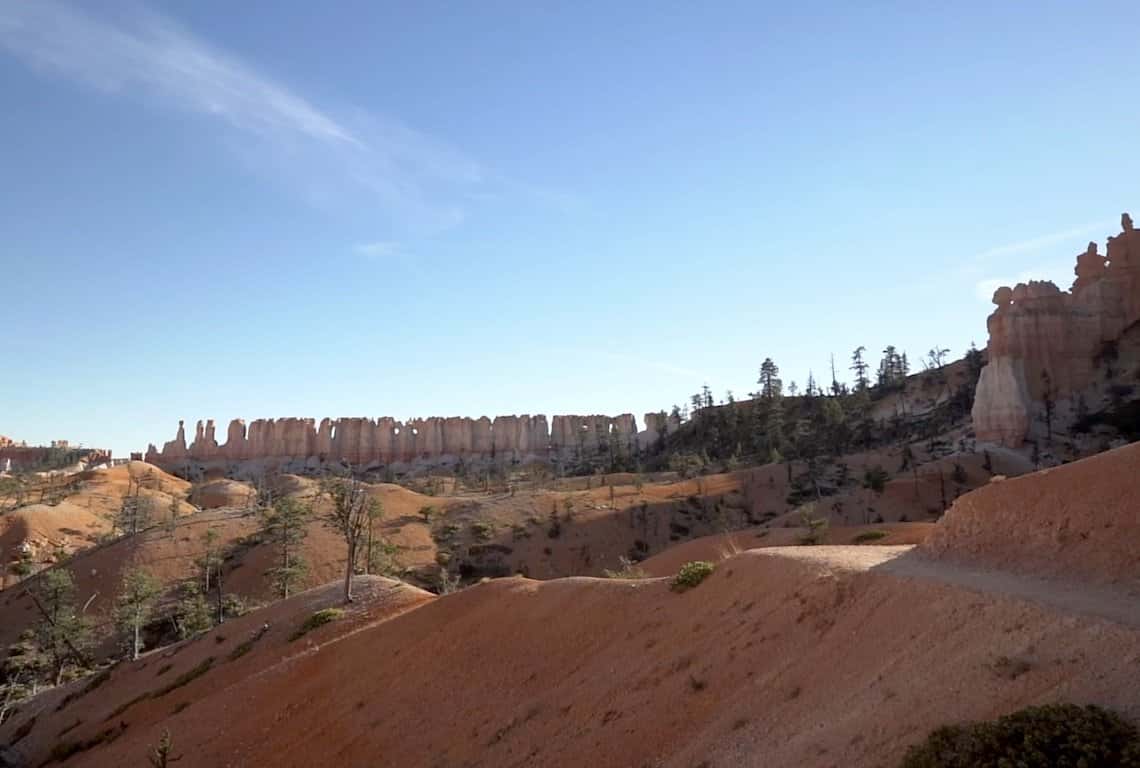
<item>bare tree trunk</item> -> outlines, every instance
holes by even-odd
[[[356,546],[355,542],[350,540],[348,543],[348,551],[345,574],[344,587],[344,600],[347,604],[353,602],[352,591],[352,580],[356,551]]]
[[[220,566],[215,579],[217,598],[217,603],[218,617],[217,622],[219,625],[223,623],[224,619],[224,610],[223,589]]]
[[[15,699],[15,693],[18,687],[19,677],[17,676],[7,688],[3,702],[0,702],[0,725],[3,725],[7,718],[9,712],[13,709],[12,705]]]
[[[289,582],[291,577],[288,571],[289,565],[288,543],[286,539],[283,545],[283,559],[282,586],[283,598],[287,599],[289,596]],[[286,538],[288,533],[285,534]]]
[[[132,660],[136,660],[140,657],[141,643],[141,608],[136,605],[133,626],[133,647]]]

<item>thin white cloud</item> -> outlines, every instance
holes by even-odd
[[[52,0],[5,0],[0,3],[0,45],[37,68],[51,70],[105,91],[122,92],[142,88],[183,108],[215,116],[243,130],[264,134],[283,132],[306,136],[319,141],[363,146],[344,126],[283,86],[260,75],[236,59],[199,41],[160,16],[148,13],[135,15],[118,26]]]
[[[376,242],[361,243],[354,246],[353,250],[360,255],[377,258],[395,255],[400,253],[400,248],[399,243],[392,241],[374,241]]]
[[[1067,290],[1072,279],[1072,271],[1075,259],[1071,261],[1058,261],[1040,264],[1034,267],[1019,271],[1016,276],[1008,277],[991,277],[977,281],[975,285],[975,294],[978,299],[987,303],[991,301],[994,293],[999,287],[1005,286],[1012,287],[1019,283],[1027,283],[1034,280],[1041,281],[1052,281],[1062,290]]]
[[[150,11],[99,17],[56,0],[0,0],[0,47],[36,70],[57,75],[108,93],[140,97],[225,123],[239,135],[257,140],[243,145],[242,156],[271,151],[269,168],[295,180],[316,200],[325,200],[348,181],[399,219],[420,222],[433,229],[449,228],[463,222],[470,189],[485,178],[479,165],[458,151],[392,119],[360,110],[349,112],[350,120],[339,118],[232,55],[206,43],[168,19]]]
[[[629,364],[639,368],[651,368],[662,372],[697,380],[705,378],[700,372],[664,361],[647,359],[624,353],[602,352],[601,355],[612,360]]]
[[[1023,240],[994,247],[979,253],[974,257],[975,262],[987,261],[996,257],[1036,252],[1049,246],[1064,242],[1074,238],[1106,231],[1112,226],[1111,222],[1102,221],[1046,234]]]

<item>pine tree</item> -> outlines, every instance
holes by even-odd
[[[167,535],[174,537],[177,526],[177,521],[179,514],[179,502],[177,497],[173,493],[170,498],[170,504],[168,510],[168,517],[166,525]]]
[[[367,575],[373,573],[374,569],[383,571],[383,568],[376,568],[380,560],[379,556],[387,550],[387,542],[376,532],[376,526],[383,518],[383,507],[378,500],[372,499],[368,507],[368,518],[365,539],[365,563],[364,570]]]
[[[821,431],[825,436],[827,446],[832,454],[838,456],[844,451],[848,438],[844,412],[837,398],[824,398],[818,416],[820,421]]]
[[[282,598],[288,598],[291,589],[303,575],[306,567],[299,554],[300,544],[307,535],[307,526],[311,513],[308,506],[302,504],[292,497],[282,496],[277,499],[271,507],[262,508],[262,532],[265,538],[276,550],[278,565],[268,571],[274,587]]]
[[[1042,384],[1042,399],[1044,407],[1046,426],[1046,444],[1052,446],[1053,419],[1055,408],[1054,392],[1051,378],[1047,370],[1042,370],[1041,376]]]
[[[209,629],[213,626],[211,611],[202,591],[200,583],[196,578],[185,582],[181,585],[179,601],[175,613],[175,620],[180,638],[185,639],[191,637]]]
[[[26,629],[15,643],[9,647],[6,655],[0,663],[0,726],[6,721],[19,702],[37,693],[48,666],[46,656],[41,652],[33,629]]]
[[[42,618],[35,628],[34,643],[44,661],[44,666],[51,684],[58,685],[69,667],[83,667],[88,663],[83,649],[87,643],[89,634],[88,625],[76,610],[75,603],[76,589],[70,572],[64,568],[58,567],[42,573],[28,591]]]
[[[128,488],[121,502],[119,510],[113,517],[112,526],[114,530],[122,531],[126,535],[134,535],[149,526],[151,514],[151,505],[149,497],[141,495],[141,479],[128,476]]]
[[[865,346],[860,346],[852,353],[852,362],[851,369],[855,375],[855,392],[865,392],[869,387],[870,383],[867,375],[869,367],[864,359],[863,354],[866,350]]]
[[[757,382],[760,386],[760,393],[763,398],[767,400],[772,400],[781,396],[782,387],[782,383],[779,377],[779,369],[771,358],[766,358],[761,366],[759,378]]]
[[[966,354],[967,365],[973,379],[976,380],[980,373],[983,366],[983,355],[976,347],[975,343],[972,340],[970,346]]]
[[[749,412],[749,426],[751,451],[758,454],[767,451],[767,410],[760,405],[759,401],[755,401],[751,405]]]
[[[195,562],[201,570],[202,580],[202,592],[208,594],[211,588],[212,575],[216,577],[216,573],[221,564],[221,555],[217,547],[217,542],[219,535],[217,531],[211,528],[206,530],[201,538],[204,548],[203,555]]]
[[[142,629],[149,622],[156,601],[161,592],[161,586],[157,580],[147,572],[138,568],[131,568],[124,574],[116,603],[115,623],[127,638],[132,659],[138,659],[143,648]]]
[[[949,350],[935,346],[928,353],[926,364],[928,370],[941,371],[944,366]]]
[[[765,446],[767,450],[767,462],[773,462],[782,461],[782,451],[784,447],[784,415],[781,400],[777,398],[772,400],[767,409],[765,425]]]
[[[888,345],[883,351],[883,356],[881,359],[878,371],[878,386],[883,389],[890,387],[895,378],[897,354],[894,345]]]

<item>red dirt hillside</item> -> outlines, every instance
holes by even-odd
[[[539,582],[517,577],[490,581],[439,599],[412,591],[395,616],[382,605],[289,643],[286,638],[324,601],[306,596],[222,626],[193,641],[118,666],[96,693],[80,695],[88,680],[30,701],[0,731],[32,766],[71,752],[68,767],[138,764],[168,728],[177,754],[200,766],[659,766],[677,768],[768,765],[823,766],[895,766],[906,748],[943,723],[994,717],[1027,705],[1059,701],[1095,703],[1140,719],[1135,683],[1140,657],[1140,609],[1126,593],[1068,578],[1063,601],[1040,578],[954,564],[952,538],[934,531],[947,542],[936,561],[911,546],[799,546],[747,551],[723,561],[702,584],[678,594],[665,578],[635,581],[576,578]],[[1037,521],[1028,513],[1008,521],[982,517],[973,537],[1030,538]],[[1082,487],[1057,483],[1039,502],[1074,505]],[[262,623],[269,618],[271,642],[254,642],[246,654],[236,650]],[[1079,468],[1090,475],[1116,466],[1110,454]],[[1131,548],[1140,546],[1135,527],[1121,526]],[[1050,477],[1040,474],[1022,480],[1027,486]],[[1020,564],[1007,546],[1009,565]]]
[[[1077,462],[1012,479],[997,480],[957,500],[923,546],[928,555],[984,563],[1005,569],[1110,582],[1140,594],[1140,444],[1132,444]]]

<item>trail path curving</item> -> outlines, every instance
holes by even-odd
[[[862,572],[879,572],[898,577],[946,584],[979,593],[1023,600],[1052,608],[1065,613],[1096,617],[1134,628],[1140,628],[1140,596],[1117,588],[1075,580],[1063,581],[993,569],[974,563],[951,562],[927,558],[914,546],[813,546],[779,547],[750,550],[749,555],[786,558],[816,563],[831,570]]]

